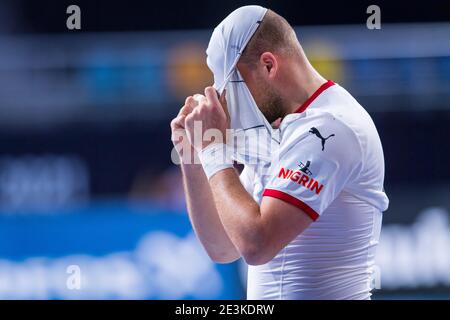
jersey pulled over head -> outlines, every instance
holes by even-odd
[[[246,164],[257,157],[263,157],[267,152],[261,141],[266,139],[271,134],[272,128],[264,116],[258,108],[249,90],[237,68],[237,64],[245,48],[259,26],[268,9],[258,6],[244,6],[234,11],[223,20],[213,31],[207,50],[207,62],[208,66],[214,75],[214,87],[221,94],[226,88],[226,95],[228,108],[231,120],[231,128],[238,131],[241,130],[247,134],[248,130],[258,129],[258,135],[262,135],[266,137],[261,137],[243,140],[238,138],[235,142],[237,149],[237,161]]]

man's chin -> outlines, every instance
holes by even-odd
[[[280,116],[279,118],[272,122],[271,124],[272,128],[277,129],[278,129],[281,123],[282,119]]]

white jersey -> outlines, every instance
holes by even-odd
[[[384,159],[381,142],[375,126],[370,116],[347,91],[329,80],[317,90],[296,112],[285,117],[279,127],[280,143],[277,152],[278,162],[270,167],[269,174],[259,175],[246,167],[241,175],[241,182],[258,203],[266,196],[278,198],[300,208],[314,220],[310,227],[297,237],[266,264],[248,267],[247,299],[369,299],[371,275],[373,271],[375,248],[378,243],[383,212],[388,208],[388,199],[383,189],[384,173]]]

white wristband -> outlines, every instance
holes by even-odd
[[[212,143],[198,153],[198,156],[208,180],[217,172],[225,169],[233,167],[233,161],[230,153],[228,149],[226,144],[220,143]]]

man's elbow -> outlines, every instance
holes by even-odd
[[[214,262],[220,264],[226,264],[231,263],[237,261],[240,257],[240,255],[236,252],[211,252],[207,251],[207,253],[210,259]]]
[[[250,246],[248,247],[243,249],[241,253],[242,256],[247,264],[250,265],[254,266],[266,264],[274,258],[276,254],[273,254],[269,252],[263,248],[259,246]]]

